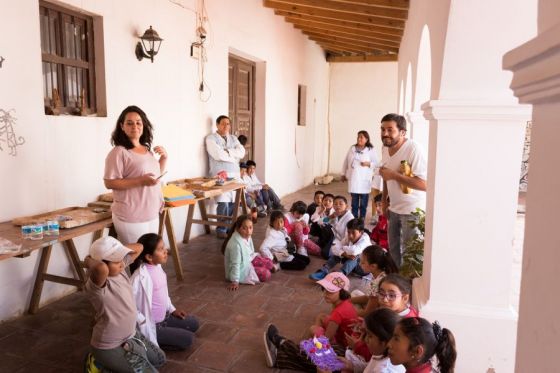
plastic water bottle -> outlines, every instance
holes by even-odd
[[[31,239],[32,227],[32,225],[23,225],[21,228],[22,235],[23,239]]]
[[[43,225],[42,223],[40,224],[36,224],[31,226],[31,232],[30,239],[33,240],[39,240],[43,239]]]
[[[56,220],[51,220],[47,222],[47,229],[45,233],[46,235],[51,236],[58,236],[59,234],[59,222]]]

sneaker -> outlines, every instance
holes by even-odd
[[[263,340],[265,349],[265,353],[266,363],[269,368],[273,368],[276,364],[277,352],[277,348],[273,342],[273,339],[269,337],[269,333],[272,336],[278,336],[277,332],[278,332],[275,326],[271,324],[263,334]]]
[[[273,269],[270,271],[273,273],[280,271],[281,268],[279,263],[275,263],[273,266]]]
[[[274,346],[278,348],[281,345],[285,338],[279,335],[278,329],[277,329],[275,325],[271,324],[269,324],[266,331],[266,335],[268,339]]]
[[[297,249],[297,253],[304,256],[308,256],[307,250],[303,247]]]
[[[228,238],[227,237],[227,233],[222,231],[216,231],[216,234],[217,238],[222,239]]]
[[[88,373],[100,373],[102,372],[102,368],[95,360],[92,353],[88,353],[86,357],[85,366],[85,372]]]
[[[267,213],[265,211],[261,211],[257,213],[257,215],[260,219],[261,218],[267,217]]]
[[[317,281],[321,280],[326,277],[327,273],[327,272],[321,269],[310,275],[308,277],[313,280]]]

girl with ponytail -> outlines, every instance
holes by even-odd
[[[454,373],[454,369],[457,355],[455,344],[455,339],[451,331],[445,328],[442,329],[438,322],[431,323],[427,320],[419,317],[403,318],[397,325],[391,339],[388,344],[389,357],[393,365],[401,364],[405,366],[407,373],[430,373],[434,372],[447,373]],[[434,355],[437,357],[437,368],[435,367],[436,363],[431,360]]]

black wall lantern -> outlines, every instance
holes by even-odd
[[[149,58],[153,64],[153,57],[158,53],[161,43],[163,39],[159,37],[158,33],[150,27],[150,28],[146,30],[142,36],[140,37],[141,41],[137,43],[135,51],[136,56],[140,62],[144,58]]]

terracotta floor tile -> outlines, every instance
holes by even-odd
[[[230,341],[236,334],[240,328],[228,322],[221,323],[211,322],[205,322],[200,328],[197,332],[197,337],[206,341],[218,341],[226,343]]]
[[[227,371],[227,369],[233,362],[239,358],[240,352],[237,347],[221,342],[208,342],[203,345],[189,358],[189,362],[205,368],[214,369],[220,371]]]

